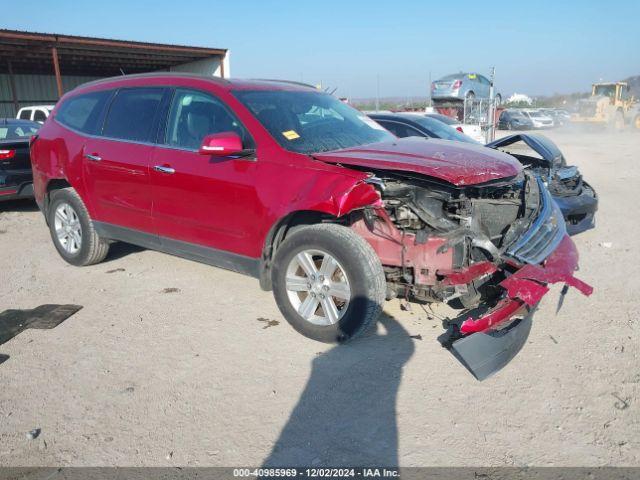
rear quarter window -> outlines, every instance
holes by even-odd
[[[97,133],[100,127],[99,122],[103,108],[112,93],[109,91],[101,91],[99,92],[94,92],[70,98],[61,105],[55,117],[57,121],[64,125],[84,133],[93,134]]]
[[[26,110],[22,110],[19,115],[19,119],[28,120],[30,120],[31,114],[31,109],[24,109]]]

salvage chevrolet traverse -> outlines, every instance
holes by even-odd
[[[87,266],[105,259],[112,241],[129,242],[258,277],[262,288],[272,290],[281,313],[298,332],[319,341],[342,342],[358,336],[377,319],[386,298],[401,297],[420,302],[443,302],[480,312],[449,323],[450,346],[479,379],[503,366],[524,344],[531,324],[530,312],[548,290],[548,283],[563,282],[589,294],[591,288],[573,276],[577,266],[577,251],[566,233],[562,215],[541,181],[527,172],[509,155],[483,147],[437,140],[399,139],[353,108],[314,88],[290,82],[226,80],[195,76],[160,73],[106,79],[86,84],[64,95],[40,131],[31,149],[36,199],[47,221],[55,248],[68,263]]]

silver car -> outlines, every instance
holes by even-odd
[[[490,83],[489,79],[482,75],[474,73],[458,73],[445,76],[431,84],[431,98],[434,100],[459,100],[481,98],[489,98],[490,94]],[[497,93],[496,98],[501,97]]]

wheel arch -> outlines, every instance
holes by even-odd
[[[264,243],[260,260],[259,271],[259,277],[260,287],[264,290],[272,290],[271,275],[271,270],[272,260],[276,251],[285,239],[287,235],[296,227],[324,223],[342,223],[347,224],[349,220],[344,217],[338,217],[325,211],[317,210],[297,210],[288,213],[273,224],[267,234]]]
[[[63,178],[52,178],[47,182],[43,199],[41,210],[45,217],[45,221],[46,221],[48,225],[48,217],[47,213],[49,208],[50,202],[50,197],[52,192],[58,190],[66,188],[73,188],[71,184],[67,180]]]

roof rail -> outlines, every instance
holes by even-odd
[[[271,82],[283,83],[301,86],[312,88],[312,89],[317,90],[317,88],[313,85],[302,82],[287,80],[273,79],[255,78],[249,80]]]
[[[119,79],[138,78],[171,77],[181,78],[182,77],[189,77],[198,78],[211,81],[218,84],[227,85],[231,83],[225,78],[186,72],[146,72],[148,73],[128,74],[97,79],[83,84],[75,88],[97,85]]]

